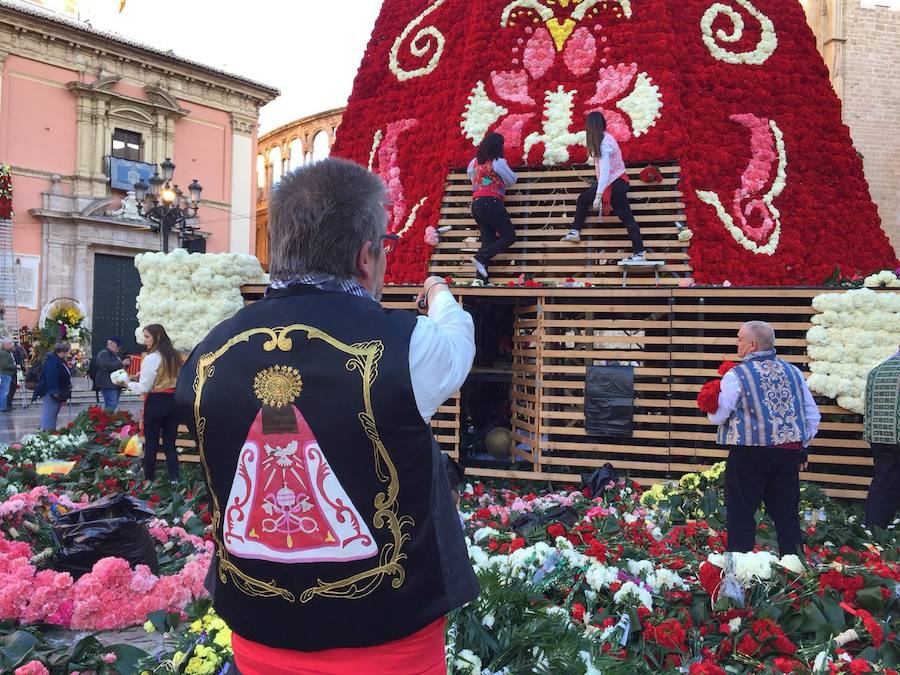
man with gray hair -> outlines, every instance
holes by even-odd
[[[800,369],[776,357],[774,329],[767,322],[751,321],[742,325],[737,335],[737,352],[742,361],[722,377],[717,411],[708,415],[709,420],[718,426],[718,442],[729,449],[726,468],[725,495],[729,551],[744,552],[751,551],[755,543],[756,526],[755,513],[762,501],[775,524],[780,555],[796,553],[802,539],[799,521],[799,470],[805,470],[807,461],[806,449],[818,430],[820,414]]]
[[[420,315],[379,306],[389,247],[398,237],[387,233],[386,189],[380,178],[352,162],[330,158],[285,175],[270,199],[269,227],[271,284],[265,295],[213,329],[188,358],[177,383],[176,404],[196,436],[213,506],[214,608],[233,630],[233,649],[239,670],[249,675],[276,672],[357,672],[444,673],[444,615],[476,597],[478,590],[442,463],[428,425],[437,408],[463,384],[474,359],[474,325],[441,278],[429,276],[417,298]]]

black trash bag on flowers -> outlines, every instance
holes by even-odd
[[[146,523],[156,517],[154,511],[145,503],[133,497],[118,493],[100,499],[81,509],[71,511],[57,518],[52,527],[52,537],[54,549],[53,569],[62,572],[68,572],[76,579],[91,570],[94,564],[104,557],[119,557],[127,560],[132,567],[141,564],[147,565],[154,574],[158,573],[158,560],[154,540]]]
[[[571,528],[579,519],[578,512],[567,506],[559,505],[541,512],[535,511],[524,513],[509,524],[520,535],[525,535],[532,531],[539,531],[539,538],[543,538],[543,532],[547,525],[559,523]]]
[[[603,493],[607,488],[616,484],[618,476],[614,468],[611,463],[607,463],[603,466],[590,474],[582,474],[582,488],[589,488],[592,499]]]

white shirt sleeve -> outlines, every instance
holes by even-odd
[[[127,386],[130,392],[140,394],[147,394],[152,390],[154,385],[158,368],[161,362],[161,355],[157,352],[152,352],[142,358],[139,380],[136,382],[129,382]]]
[[[474,181],[474,168],[476,160],[477,159],[473,158],[468,165],[467,170],[467,174],[470,182]]]
[[[740,394],[740,382],[738,378],[732,371],[728,371],[722,378],[718,402],[718,408],[715,413],[708,414],[708,418],[711,423],[718,425],[725,423],[735,408]]]
[[[602,196],[606,186],[609,181],[610,169],[610,158],[613,152],[612,144],[607,143],[604,138],[600,148],[600,156],[595,159],[595,168],[598,182],[596,195],[594,201],[594,208],[599,207],[602,201]]]
[[[461,387],[471,369],[475,354],[474,333],[474,323],[471,316],[461,307],[450,292],[441,291],[434,294],[429,304],[428,317],[420,316],[412,333],[409,350],[409,368],[413,391],[418,409],[424,421],[428,422],[442,404]]]
[[[806,420],[806,426],[809,439],[803,443],[803,448],[808,447],[812,439],[816,436],[821,419],[820,413],[805,379],[802,382],[804,412]]]

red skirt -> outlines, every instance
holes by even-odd
[[[446,675],[444,632],[444,618],[440,618],[410,636],[376,646],[360,648],[336,648],[313,652],[305,652],[270,647],[244,639],[235,632],[232,636],[232,646],[236,664],[242,675],[357,675],[361,673],[403,675]]]

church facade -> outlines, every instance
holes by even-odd
[[[104,316],[132,316],[139,280],[132,260],[139,252],[160,250],[160,235],[152,233],[127,191],[141,171],[151,172],[168,157],[176,164],[173,182],[185,190],[194,178],[204,187],[196,224],[209,252],[253,252],[258,108],[279,95],[275,88],[97,30],[66,16],[0,1],[0,161],[9,164],[13,187],[12,252],[17,271],[18,324],[35,326],[42,306],[57,298],[73,298],[83,309],[90,329]],[[169,245],[178,245],[174,234]]]

